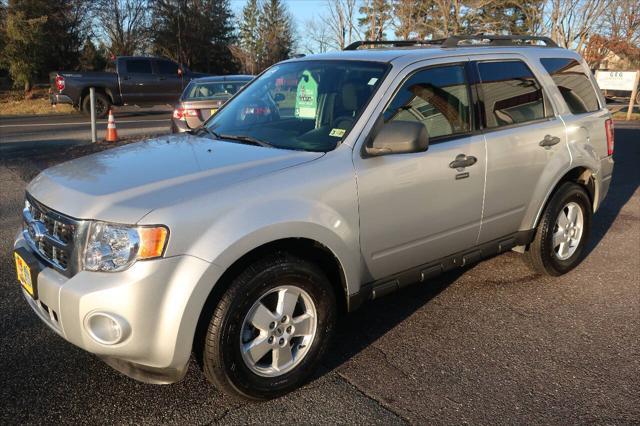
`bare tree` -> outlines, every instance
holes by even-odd
[[[606,9],[604,33],[612,39],[623,40],[637,47],[640,43],[640,2],[637,0],[618,0]]]
[[[341,50],[357,38],[361,38],[356,21],[357,7],[357,0],[327,0],[327,13],[321,17],[321,22],[328,27],[328,32],[330,36],[332,47],[336,49]]]
[[[110,51],[112,55],[132,55],[137,52],[144,51],[148,43],[148,35],[149,17],[147,0],[98,0],[96,7],[96,17],[98,22],[108,41]]]
[[[590,36],[597,33],[602,29],[603,21],[602,17],[613,0],[551,0],[547,5],[547,21],[546,25],[550,30],[550,36],[555,42],[564,47],[574,49],[579,52],[583,51]]]
[[[393,12],[395,17],[393,25],[395,30],[395,35],[401,39],[410,39],[415,34],[417,34],[417,30],[420,20],[419,12],[423,3],[418,0],[394,0],[393,5]]]
[[[308,54],[324,53],[328,51],[331,45],[331,39],[328,28],[323,22],[316,19],[309,19],[305,25],[305,35],[306,41],[305,48]]]
[[[372,40],[384,40],[386,31],[391,25],[393,20],[391,0],[364,0],[359,10],[362,17],[358,19],[360,24],[363,28],[367,39]]]

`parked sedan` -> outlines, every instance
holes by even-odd
[[[185,132],[198,127],[212,115],[232,96],[253,78],[253,76],[247,75],[230,75],[226,76],[207,77],[196,79],[190,82],[181,95],[179,102],[173,113],[171,128],[173,133]]]

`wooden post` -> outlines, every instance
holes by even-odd
[[[637,95],[638,91],[638,86],[640,83],[640,70],[637,70],[636,73],[635,80],[629,103],[626,119],[627,121],[631,120],[631,117],[632,113],[635,103],[635,99]]]

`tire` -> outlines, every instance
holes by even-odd
[[[108,114],[109,108],[111,107],[111,103],[109,99],[105,94],[98,92],[95,93],[96,114],[96,118],[106,118]],[[91,112],[90,101],[90,95],[88,94],[82,99],[81,111],[86,115],[90,116]]]
[[[326,351],[334,329],[336,313],[336,300],[332,285],[319,267],[312,263],[283,252],[277,252],[254,262],[235,278],[216,306],[204,337],[202,359],[203,372],[207,379],[223,392],[234,397],[257,400],[271,399],[286,394],[303,384],[313,372]],[[288,300],[291,307],[297,290],[301,291],[296,299],[295,311],[277,308],[278,301]],[[251,359],[251,352],[242,350],[261,341],[254,363]],[[258,315],[258,301],[267,308],[272,316],[268,316]],[[315,327],[311,327],[314,319],[305,315],[311,312],[312,303],[315,315]],[[285,365],[286,355],[288,347],[293,355],[289,363]],[[280,316],[287,312],[294,312],[283,322],[278,322],[286,318]],[[265,355],[261,356],[266,344],[269,348]],[[274,365],[281,365],[281,371],[274,370]],[[262,324],[260,330],[252,324]],[[292,335],[306,333],[305,337]],[[314,337],[309,336],[312,328]]]
[[[593,212],[591,200],[585,189],[581,186],[572,182],[566,182],[560,186],[553,195],[544,211],[537,228],[535,237],[525,255],[530,266],[537,272],[552,276],[559,276],[568,272],[580,264],[583,259],[585,247],[590,237]],[[554,244],[554,232],[557,238]]]

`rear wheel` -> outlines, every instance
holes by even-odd
[[[111,103],[109,99],[105,94],[96,91],[95,96],[95,110],[97,118],[105,118],[108,114],[109,108],[111,107]],[[86,115],[91,115],[90,95],[88,94],[82,99],[82,106],[81,111]]]
[[[586,244],[590,234],[592,218],[592,206],[590,198],[584,188],[577,184],[570,182],[562,184],[554,194],[548,204],[539,223],[534,240],[525,254],[529,264],[536,271],[553,276],[559,276],[573,269],[582,261]]]
[[[314,264],[284,253],[278,253],[255,262],[235,279],[216,307],[205,336],[202,363],[205,376],[225,393],[251,399],[268,399],[282,395],[300,386],[314,370],[325,352],[334,327],[336,311],[335,297],[332,286],[322,271]]]

